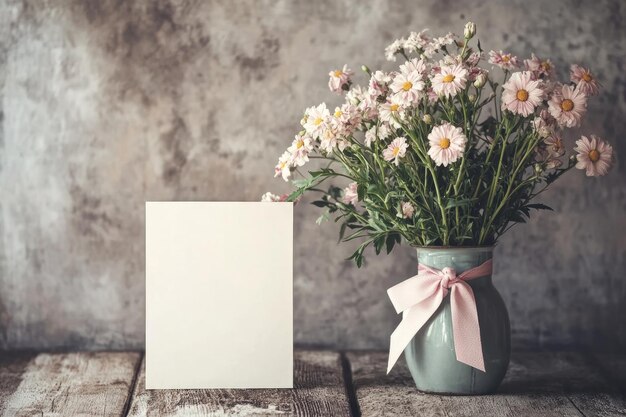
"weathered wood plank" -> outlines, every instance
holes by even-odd
[[[72,353],[40,354],[28,361],[20,376],[12,376],[15,380],[19,379],[19,384],[7,398],[2,415],[6,417],[31,416],[39,415],[46,416],[103,416],[118,417],[123,415],[141,356],[138,352],[92,352],[90,353]],[[8,369],[3,366],[3,374]]]
[[[25,370],[29,363],[36,355],[35,353],[11,352],[0,352],[0,416],[5,411],[8,400],[16,390],[20,383]]]
[[[493,416],[609,416],[626,414],[624,399],[597,370],[592,368],[581,354],[567,353],[514,353],[506,378],[497,394],[486,396],[435,396],[421,393],[415,388],[404,361],[400,361],[389,376],[385,376],[387,352],[354,352],[348,354],[352,370],[352,377],[362,416],[474,416],[478,415]]]
[[[145,364],[142,364],[132,400],[129,415],[133,417],[148,416],[264,416],[282,415],[287,416],[350,416],[349,405],[345,389],[339,354],[333,352],[313,351],[295,352],[294,377],[295,389],[219,390],[145,390]]]

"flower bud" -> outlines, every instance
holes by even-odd
[[[362,65],[361,68],[361,70],[365,72],[369,75],[371,75],[371,71],[366,65]]]
[[[469,101],[473,103],[474,102],[476,101],[477,97],[477,96],[473,94],[469,94],[468,97]]]
[[[423,122],[429,125],[432,124],[433,120],[432,121],[432,116],[428,114],[425,114],[422,118]]]
[[[543,171],[543,167],[538,163],[537,162],[534,166],[534,170],[536,175],[540,175]]]
[[[469,40],[469,39],[473,38],[476,33],[476,24],[473,22],[467,22],[464,29],[464,35],[465,39]]]
[[[473,84],[476,88],[480,88],[484,86],[487,80],[487,76],[484,72],[480,72],[482,73],[478,74]]]

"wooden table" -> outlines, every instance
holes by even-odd
[[[422,394],[415,389],[406,367],[401,359],[389,376],[385,375],[387,354],[383,352],[342,352],[297,350],[295,356],[295,390],[266,389],[260,390],[145,390],[143,356],[142,352],[99,352],[43,353],[0,352],[0,416],[301,416],[606,416],[626,415],[626,354],[599,354],[572,352],[515,352],[507,375],[498,394],[486,396],[437,396]]]

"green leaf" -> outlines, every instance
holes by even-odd
[[[339,237],[338,242],[341,242],[345,234],[345,233],[347,227],[347,223],[344,222],[343,224],[342,222],[339,233]]]
[[[379,255],[385,243],[385,241],[384,237],[382,238],[376,238],[374,241],[374,247],[376,255]]]
[[[528,204],[524,207],[526,207],[538,210],[545,210],[554,211],[554,209],[544,204],[540,203],[535,203],[531,204]]]
[[[396,237],[399,237],[399,234],[390,234],[387,236],[386,243],[386,253],[388,254],[392,251],[395,244],[397,240],[396,241]]]
[[[318,201],[314,201],[310,204],[314,205],[318,207],[325,207],[332,203],[327,202],[329,201],[320,200],[316,200]]]
[[[450,198],[452,199],[449,199],[446,205],[445,209],[448,209],[458,207],[468,206],[477,201],[477,199],[456,199]]]

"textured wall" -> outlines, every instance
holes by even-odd
[[[585,132],[593,131],[612,140],[617,151],[626,156],[624,113],[626,109],[625,40],[626,5],[620,1],[571,2],[519,1],[351,1],[135,1],[17,2],[4,0],[0,6],[0,192],[0,348],[47,347],[104,348],[142,347],[144,336],[144,200],[257,200],[265,190],[286,191],[287,185],[271,178],[276,158],[291,141],[304,107],[325,100],[338,100],[326,90],[327,71],[343,64],[385,66],[383,49],[391,40],[427,26],[436,32],[461,31],[466,19],[477,21],[483,47],[508,49],[521,55],[552,55],[563,72],[567,61],[591,65],[605,85],[600,99],[592,101]],[[595,180],[573,171],[544,198],[558,213],[538,213],[529,225],[513,229],[497,248],[495,281],[510,308],[515,346],[582,344],[603,348],[626,347],[626,218],[626,168],[619,164],[606,179]],[[303,203],[296,210],[295,243],[295,335],[297,343],[352,348],[385,348],[396,319],[384,289],[414,273],[415,259],[411,248],[402,248],[388,257],[370,258],[366,269],[358,270],[345,260],[353,247],[335,245],[337,230],[333,223],[316,226],[317,208]]]

